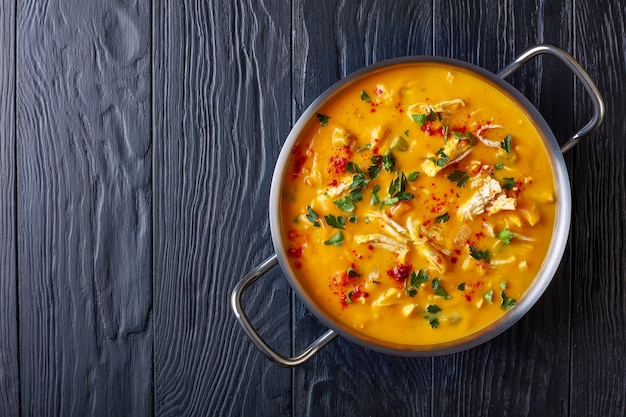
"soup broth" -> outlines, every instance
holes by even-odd
[[[493,84],[459,68],[433,63],[413,63],[381,69],[348,85],[324,103],[292,149],[282,187],[281,204],[282,232],[289,260],[302,286],[324,311],[355,331],[385,342],[409,345],[426,345],[459,339],[488,325],[516,306],[540,269],[550,243],[554,223],[556,200],[552,168],[540,132],[516,102]]]

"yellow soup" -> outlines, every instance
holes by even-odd
[[[453,340],[480,330],[514,307],[540,269],[550,242],[556,207],[553,175],[547,152],[537,128],[512,99],[481,78],[444,64],[414,63],[382,69],[356,81],[322,106],[316,118],[309,123],[291,152],[282,188],[281,207],[283,237],[287,243],[288,257],[304,288],[326,312],[357,332],[385,342],[412,345],[425,345]]]

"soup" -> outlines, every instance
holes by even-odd
[[[289,261],[303,286],[321,309],[354,331],[381,341],[407,345],[427,345],[455,340],[482,329],[513,308],[537,275],[548,249],[554,224],[556,201],[552,168],[539,131],[514,100],[485,80],[457,68],[435,63],[414,63],[381,69],[348,85],[321,106],[292,149],[282,186],[281,203],[282,229]]]

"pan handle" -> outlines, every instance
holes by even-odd
[[[590,121],[561,146],[561,151],[564,153],[573,147],[599,127],[604,117],[605,111],[604,103],[599,91],[590,77],[578,62],[566,51],[556,46],[547,44],[543,44],[531,48],[519,56],[512,62],[500,71],[498,75],[504,79],[509,76],[523,65],[533,58],[542,54],[546,54],[554,56],[566,65],[574,74],[582,84],[590,97],[593,105],[593,114]]]
[[[251,323],[242,308],[241,302],[243,294],[253,283],[277,264],[278,260],[277,255],[273,254],[256,267],[236,285],[231,295],[231,306],[238,321],[248,336],[258,349],[262,351],[271,361],[280,366],[288,368],[299,366],[308,360],[337,336],[336,332],[329,330],[311,344],[301,353],[297,356],[293,357],[284,357],[271,348],[260,336],[253,327]]]

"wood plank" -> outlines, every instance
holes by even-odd
[[[274,365],[258,352],[236,323],[228,302],[234,284],[271,253],[268,213],[268,196],[273,166],[281,144],[290,129],[290,8],[279,2],[184,2],[160,0],[154,4],[155,97],[154,102],[154,184],[157,192],[154,199],[155,260],[155,390],[156,412],[159,416],[199,415],[275,416],[288,414],[291,406],[291,372]],[[290,355],[290,293],[286,282],[276,271],[251,289],[245,300],[246,310],[268,342],[283,354]]]
[[[18,338],[17,282],[16,211],[15,118],[15,15],[16,1],[0,2],[0,54],[3,58],[0,62],[0,258],[0,268],[2,275],[0,282],[0,415],[10,417],[19,415],[19,383]]]
[[[626,234],[626,182],[624,166],[626,159],[623,112],[626,107],[624,76],[626,65],[626,13],[622,2],[605,0],[596,2],[575,2],[574,23],[575,55],[596,81],[606,103],[607,115],[600,129],[588,139],[573,149],[575,166],[572,173],[574,185],[572,241],[572,316],[571,325],[572,343],[571,376],[573,382],[570,397],[572,415],[626,415],[626,286],[624,280],[626,276],[625,238]],[[579,85],[576,96],[575,117],[577,128],[587,121],[592,111],[591,104]]]
[[[23,416],[73,415],[107,416],[112,415],[152,416],[151,238],[150,65],[148,5],[144,2],[102,3],[97,1],[69,2],[22,1],[18,7],[17,102],[18,224],[21,388]]]
[[[390,3],[382,1],[344,2],[294,1],[294,55],[293,81],[295,102],[294,117],[299,116],[312,101],[334,82],[366,65],[389,58],[408,55],[430,54],[432,43],[432,3],[425,1],[399,1]],[[334,341],[304,366],[294,371],[294,396],[293,415],[338,415],[349,416],[372,415],[428,415],[431,407],[431,360],[398,358],[370,351],[345,340],[339,339]],[[325,330],[297,299],[294,303],[294,345],[296,350],[302,349]]]
[[[529,313],[510,329],[490,342],[469,351],[435,360],[434,371],[435,415],[447,416],[484,415],[564,415],[568,413],[569,371],[569,277],[571,270],[566,251],[565,258],[550,287]],[[436,3],[435,53],[468,61],[496,72],[531,45],[546,42],[556,43],[567,49],[571,44],[571,3],[566,1],[546,2],[537,1],[500,3],[498,8],[488,1],[449,1]],[[571,110],[573,101],[572,78],[554,60],[542,59],[530,63],[510,80],[535,104],[550,124],[557,138],[567,137],[571,132],[572,119]]]

